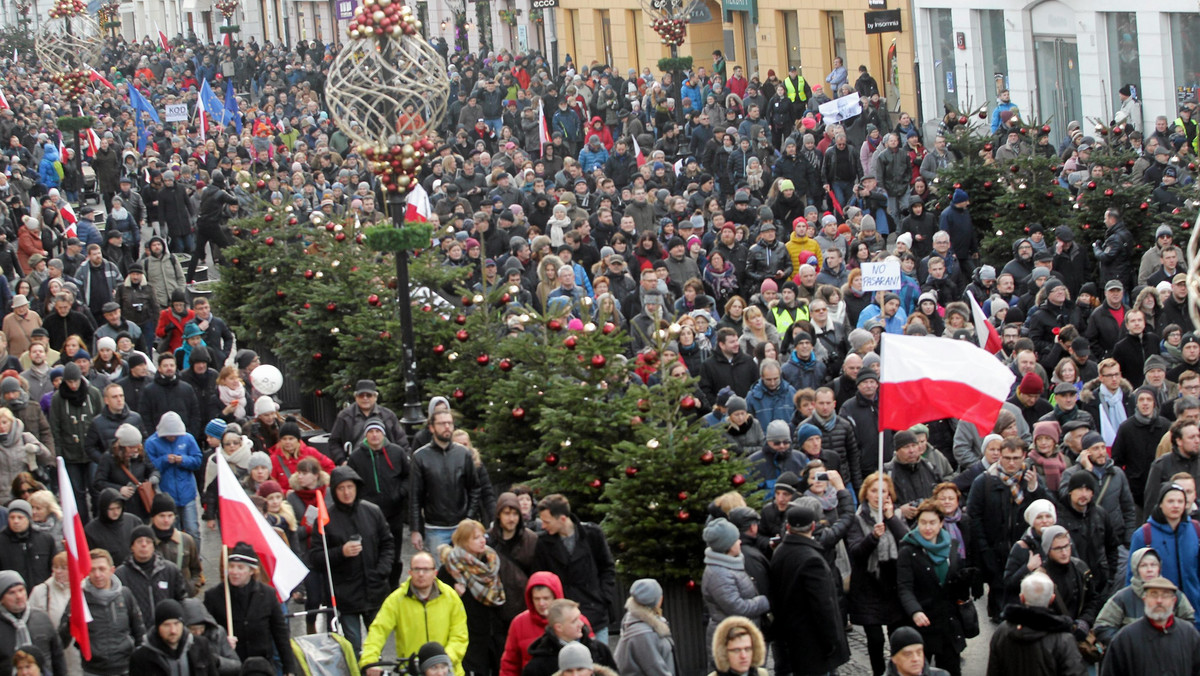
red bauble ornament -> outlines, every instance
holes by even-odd
[[[302,305],[303,309],[307,310],[311,308],[311,304],[307,302],[306,302]]]
[[[465,295],[461,297],[461,301],[464,306],[468,306],[472,305],[473,301],[472,296]]]
[[[568,336],[563,342],[563,344],[567,349],[574,350],[577,344],[577,340],[575,336]]]
[[[519,407],[515,407],[511,412],[514,419],[519,421],[524,419],[526,414],[525,409]]]
[[[597,354],[592,357],[591,362],[592,367],[597,368],[603,368],[606,364],[606,357],[601,354]]]
[[[327,222],[324,226],[327,232],[334,232],[336,223],[331,222]]]
[[[559,456],[554,453],[549,453],[544,457],[544,461],[549,465],[556,465],[559,461]]]
[[[678,493],[677,498],[681,501],[686,501],[689,497],[687,492],[686,491],[682,491]]]
[[[1053,191],[1049,191],[1045,193],[1045,198],[1048,199],[1052,199],[1054,195]]]
[[[326,306],[326,310],[330,312],[334,312],[336,311],[338,306],[335,302],[329,302]]]
[[[273,222],[274,218],[273,214],[267,213],[263,218],[264,221],[270,223],[268,222]]]
[[[268,236],[269,237],[265,238],[264,243],[268,246],[273,246],[276,240],[272,237]]]
[[[460,388],[454,390],[452,394],[453,398],[457,401],[462,402],[465,398],[465,392]]]
[[[639,468],[631,466],[625,469],[626,476],[631,478],[637,475]]]
[[[630,426],[635,427],[641,424],[643,420],[641,416],[633,416],[630,420]]]
[[[1089,190],[1094,190],[1098,187],[1095,181],[1090,181],[1086,184],[1086,188]]]
[[[548,328],[553,331],[557,331],[561,330],[563,326],[561,321],[557,319],[551,319],[547,324]]]
[[[377,306],[381,305],[380,297],[376,294],[372,294],[368,296],[367,301],[370,306]]]
[[[602,487],[602,481],[598,478],[593,478],[588,484],[590,488],[594,489],[598,489]]]
[[[1147,202],[1142,202],[1139,206],[1139,210],[1144,211],[1148,210],[1149,206]]]
[[[312,280],[315,276],[315,274],[313,270],[309,269],[310,270],[305,270],[304,275],[305,279]]]
[[[315,396],[319,398],[324,396],[324,394],[323,390],[319,389],[315,389],[313,393],[314,395]]]
[[[687,522],[690,518],[690,513],[686,510],[680,509],[676,515],[678,520],[682,522]]]
[[[338,242],[343,242],[346,238],[346,234],[343,232],[338,232],[335,236],[335,240]]]
[[[985,110],[980,110],[978,113],[978,118],[982,120],[987,118],[987,114]]]
[[[990,181],[986,181],[982,184],[984,188],[988,189],[992,188],[994,182]]]
[[[468,333],[465,329],[461,329],[455,333],[455,338],[461,342],[465,342],[470,338]]]
[[[476,360],[480,366],[484,366],[488,365],[490,361],[490,356],[485,353],[479,355]]]
[[[1107,197],[1112,197],[1114,194],[1114,190],[1110,188],[1104,190],[1104,195]]]
[[[498,365],[501,371],[507,372],[511,370],[513,366],[513,364],[511,360],[507,358],[503,358]]]
[[[711,451],[704,451],[700,457],[701,462],[706,465],[710,464],[715,461],[715,454]]]
[[[637,406],[640,411],[645,412],[650,411],[650,402],[645,399],[638,399]]]
[[[1051,129],[1050,125],[1046,124],[1041,127],[1041,132],[1045,134],[1049,134],[1051,130]]]
[[[1019,210],[1025,210],[1027,207],[1026,203],[1019,203],[1017,206]]]
[[[967,124],[968,120],[969,119],[965,116],[960,116],[958,119],[958,124],[963,125]]]
[[[466,321],[466,316],[462,314],[458,314],[454,319],[455,323],[461,325],[465,325]]]
[[[959,189],[962,187],[961,183],[957,183],[957,182],[953,184],[953,188],[955,189]]]
[[[993,143],[989,142],[988,142],[984,144],[983,148],[985,151],[989,151],[989,152],[993,150]]]
[[[277,298],[283,298],[287,295],[286,294],[283,290],[276,290],[276,294]]]
[[[692,396],[688,395],[688,396],[683,397],[680,403],[682,410],[691,410],[695,408],[696,404],[696,400]]]
[[[446,350],[446,346],[442,344],[434,345],[433,351],[436,356],[440,356],[444,354]]]
[[[1014,174],[1018,173],[1019,171],[1019,167],[1015,164],[1010,166],[1010,172]]]
[[[259,179],[256,183],[256,187],[259,189],[263,189],[266,185],[266,181],[261,179]]]
[[[392,338],[392,334],[388,331],[381,331],[379,334],[379,338],[382,340],[389,340]]]
[[[697,587],[697,583],[693,580],[689,578],[685,584],[686,589],[689,591],[694,591]]]
[[[614,324],[610,322],[606,322],[602,328],[603,335],[608,335],[612,333],[616,328]]]
[[[500,298],[500,304],[508,304],[511,300],[511,295],[506,292]]]
[[[320,352],[316,352],[312,354],[312,359],[315,361],[319,361],[323,358],[323,354]]]
[[[742,486],[746,481],[745,476],[739,473],[732,476],[730,480],[733,486],[738,487]]]

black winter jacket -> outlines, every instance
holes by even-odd
[[[67,670],[63,654],[63,646],[55,626],[49,616],[43,611],[30,607],[25,622],[33,644],[41,650],[44,656],[50,659],[51,665],[43,665],[42,673],[48,676],[46,667],[51,667],[53,676],[66,676]],[[12,655],[17,647],[15,626],[8,622],[0,622],[0,673],[13,673],[11,662]]]
[[[1010,605],[1004,611],[1004,621],[992,635],[987,666],[987,676],[1008,676],[1015,673],[1024,676],[1083,676],[1087,671],[1072,633],[1072,621],[1047,609],[1022,605]]]
[[[239,639],[235,650],[244,663],[249,657],[262,657],[271,662],[277,652],[281,660],[284,674],[301,674],[290,644],[290,633],[280,605],[272,588],[255,580],[251,580],[244,587],[231,587],[230,592],[234,622],[234,635]],[[204,596],[205,607],[213,617],[226,617],[225,589],[221,583],[207,590]]]
[[[343,612],[355,614],[377,610],[392,590],[388,581],[395,557],[396,543],[384,514],[376,505],[363,499],[364,483],[353,468],[344,465],[334,469],[330,478],[329,522],[325,529],[328,546],[329,566],[339,607]],[[337,499],[336,486],[346,481],[354,481],[358,490],[356,500],[348,506]],[[315,543],[309,552],[309,560],[315,570],[325,570],[326,551]],[[354,536],[359,536],[363,549],[357,556],[347,557],[341,549]]]
[[[838,600],[840,586],[828,565],[821,545],[811,537],[789,534],[784,536],[770,563],[770,601],[775,613],[773,628],[775,635],[788,637],[784,647],[794,667],[804,666],[802,673],[823,673],[832,671],[849,660],[850,653]]]
[[[396,444],[387,443],[378,451],[373,451],[364,443],[360,443],[350,455],[347,464],[363,479],[359,497],[378,506],[395,532],[408,518],[408,495],[411,471],[411,460],[406,449]]]
[[[179,644],[173,649],[167,646],[153,626],[147,635],[145,642],[135,650],[129,664],[129,673],[141,676],[218,676],[218,665],[207,641],[200,639],[185,631]]]
[[[413,456],[409,505],[409,524],[414,532],[423,533],[426,524],[443,527],[454,527],[464,518],[476,518],[480,516],[481,490],[471,452],[465,447],[452,442],[444,449],[434,441],[418,449]]]
[[[83,582],[83,591],[92,619],[88,624],[93,659],[82,662],[86,673],[101,676],[116,676],[130,673],[129,662],[136,646],[141,643],[145,635],[145,626],[133,594],[125,588],[118,577],[112,576],[109,589],[96,590],[88,579]],[[71,611],[69,606],[62,616],[59,627],[59,639],[65,643],[71,641],[70,624]],[[89,545],[94,543],[89,534]]]
[[[614,616],[617,597],[614,561],[607,542],[599,526],[588,522],[581,522],[572,515],[577,540],[573,551],[568,552],[561,537],[544,531],[539,534],[534,556],[534,569],[538,571],[548,571],[557,575],[562,582],[564,597],[577,601],[594,630],[606,629]]]
[[[1027,526],[1023,516],[1025,508],[1035,500],[1049,497],[1043,483],[1039,481],[1035,491],[1023,490],[1023,501],[1015,503],[1009,488],[998,478],[985,471],[976,478],[968,494],[967,513],[971,521],[971,528],[980,567],[994,579],[999,579],[1011,548],[1026,530]]]
[[[154,618],[154,607],[161,601],[171,599],[181,602],[189,595],[189,589],[180,570],[173,562],[169,562],[156,552],[147,564],[138,564],[131,555],[116,571],[116,575],[133,595],[143,618]]]
[[[144,424],[150,429],[156,428],[159,421],[166,412],[173,411],[179,414],[189,432],[198,429],[202,430],[206,420],[201,422],[198,398],[192,386],[178,377],[168,379],[160,374],[156,374],[152,383],[147,386],[141,396],[141,410]]]
[[[117,413],[111,412],[108,407],[104,405],[100,414],[93,418],[84,440],[84,449],[93,462],[101,463],[104,457],[111,454],[112,446],[117,428],[122,424],[128,423],[137,428],[144,438],[149,436],[141,416],[137,411],[132,410],[127,406],[121,411]],[[124,481],[119,483],[124,486]]]
[[[112,488],[107,488],[101,491],[96,503],[96,515],[85,527],[85,534],[90,548],[103,548],[111,554],[115,566],[120,566],[129,554],[132,530],[143,523],[141,518],[123,511],[119,519],[111,520],[108,516],[108,507],[114,502],[122,500],[118,491]]]
[[[546,632],[529,646],[530,659],[521,672],[522,676],[553,676],[559,673],[558,662],[558,655],[564,643],[554,634],[552,627],[547,627]],[[599,664],[610,668],[615,671],[617,667],[612,653],[607,645],[584,634],[578,641],[590,650],[593,664]],[[585,613],[589,620],[593,619]]]

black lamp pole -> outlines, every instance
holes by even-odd
[[[426,418],[422,409],[416,364],[408,265],[409,255],[407,250],[396,251],[397,295],[401,323],[403,356],[401,365],[404,383],[404,397],[403,413],[400,422],[412,429],[425,423]],[[406,202],[403,196],[393,193],[388,196],[388,207],[394,224],[399,227],[403,224],[406,210]]]

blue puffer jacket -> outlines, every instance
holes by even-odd
[[[1162,519],[1162,511],[1156,508],[1144,526],[1135,529],[1131,538],[1130,551],[1134,552],[1144,547],[1151,547],[1160,555],[1162,576],[1174,582],[1194,605],[1200,597],[1200,574],[1195,563],[1200,555],[1200,526],[1186,516],[1173,531]],[[1127,569],[1125,582],[1129,585],[1131,574]],[[1149,526],[1150,538],[1146,541],[1146,526]]]
[[[62,183],[54,164],[60,160],[58,148],[51,143],[46,143],[43,148],[43,157],[39,165],[39,182],[48,188],[56,188]]]
[[[778,387],[773,391],[768,390],[761,380],[755,383],[746,396],[747,408],[764,429],[774,420],[782,420],[789,423],[795,410],[793,400],[796,390],[789,382],[781,377],[781,381]]]
[[[583,147],[579,154],[578,159],[584,174],[591,173],[597,167],[601,167],[608,161],[609,155],[602,144],[598,146],[598,150],[593,151],[590,144]]]
[[[194,472],[202,466],[203,458],[202,453],[192,435],[184,433],[170,441],[156,433],[150,436],[144,444],[146,454],[161,475],[159,489],[172,496],[178,506],[189,505],[197,496]],[[182,461],[174,464],[168,461],[168,455],[181,455]]]

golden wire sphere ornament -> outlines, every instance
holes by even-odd
[[[1195,227],[1196,222],[1200,221],[1200,213],[1190,224],[1186,221],[1182,224],[1183,228],[1192,230],[1186,250],[1187,272],[1186,282],[1188,293],[1188,310],[1194,326],[1200,326],[1200,227]],[[1189,204],[1194,208],[1196,204]]]
[[[443,59],[420,33],[420,22],[409,8],[394,0],[363,0],[348,28],[350,40],[331,65],[326,87],[331,116],[338,127],[360,146],[383,148],[408,140],[422,139],[439,126],[446,113],[450,89]]]
[[[36,38],[35,51],[43,67],[50,72],[65,72],[88,69],[98,63],[103,46],[101,28],[96,18],[85,13],[73,13],[77,6],[73,1],[56,3],[53,18],[43,22],[42,27]]]

